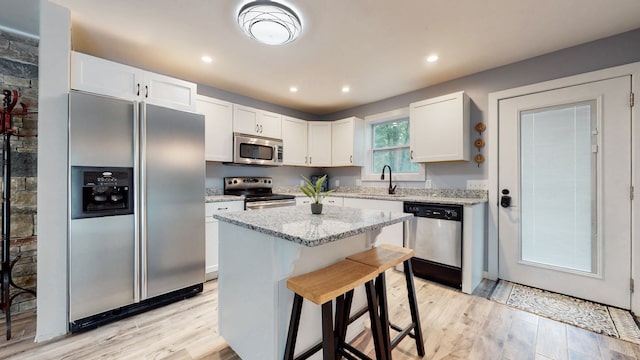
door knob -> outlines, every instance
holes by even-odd
[[[508,189],[503,189],[502,192],[503,196],[502,194],[500,201],[500,206],[504,207],[502,208],[507,208],[511,206],[511,196],[509,196],[510,192]]]

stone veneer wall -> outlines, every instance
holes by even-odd
[[[37,233],[36,228],[37,196],[37,146],[38,94],[38,40],[7,32],[0,31],[0,89],[5,90],[18,90],[19,100],[13,112],[24,110],[20,103],[24,103],[29,114],[25,116],[14,116],[12,127],[23,137],[11,136],[12,165],[11,194],[11,260],[21,253],[22,257],[15,265],[13,271],[14,282],[19,286],[32,289],[36,289],[36,251]],[[35,297],[28,295],[20,295],[14,299],[11,311],[17,313],[35,309],[36,305]]]

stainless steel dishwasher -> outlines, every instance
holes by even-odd
[[[414,272],[416,276],[460,289],[462,285],[462,233],[463,207],[459,205],[413,202],[404,202],[404,213],[412,213],[415,217],[408,225],[407,247],[414,249],[415,254],[411,261]]]

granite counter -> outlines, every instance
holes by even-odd
[[[311,215],[309,205],[273,208],[256,211],[251,211],[215,214],[213,218],[261,233],[277,237],[306,246],[312,247],[354,236],[366,232],[380,229],[385,226],[409,220],[414,216],[412,214],[331,206],[324,205],[322,215]]]

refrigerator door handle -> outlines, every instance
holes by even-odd
[[[141,286],[140,282],[141,260],[140,244],[139,240],[141,231],[139,214],[141,213],[140,209],[139,192],[140,189],[138,175],[134,175],[134,187],[133,192],[135,197],[134,200],[134,278],[134,302],[141,302]],[[140,159],[139,155],[140,149],[140,132],[139,103],[134,100],[133,109],[133,126],[132,130],[133,134],[134,168],[134,174],[139,174],[140,164]]]
[[[147,255],[146,251],[147,247],[147,221],[145,209],[147,205],[146,186],[147,165],[145,160],[146,158],[146,134],[147,130],[146,123],[146,104],[142,101],[139,105],[139,126],[138,149],[136,158],[139,166],[139,180],[138,193],[139,195],[137,219],[140,230],[138,241],[136,243],[138,247],[139,257],[138,255],[140,276],[139,281],[140,296],[141,300],[147,299]]]

